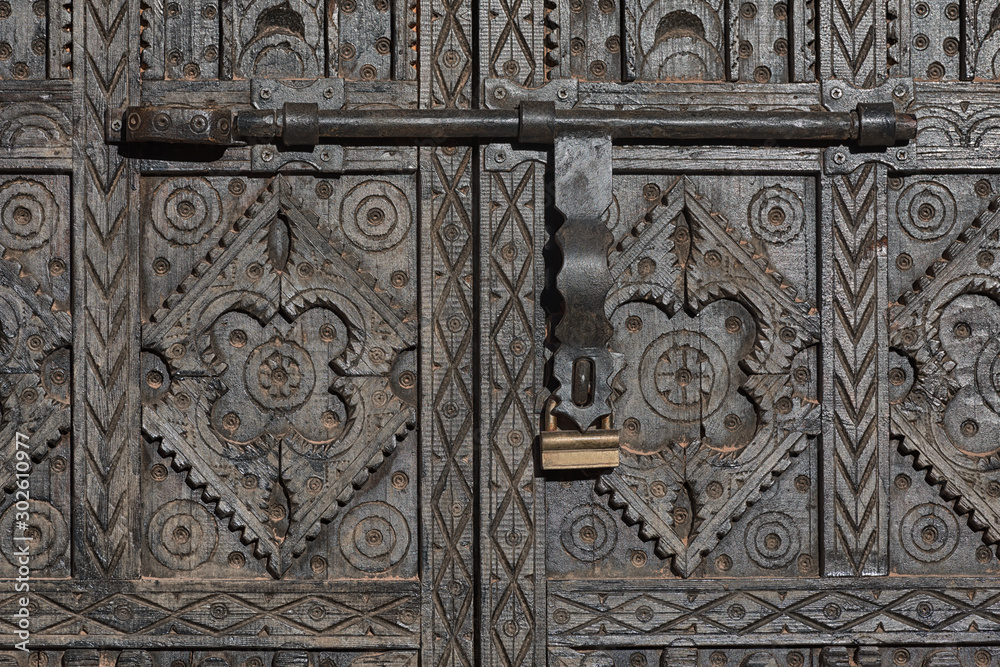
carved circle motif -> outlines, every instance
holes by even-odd
[[[386,503],[378,501],[361,503],[349,511],[341,522],[339,542],[341,551],[350,564],[363,571],[372,573],[385,571],[401,561],[407,552],[410,541],[410,533],[405,518],[397,509]]]
[[[617,542],[617,526],[614,516],[606,509],[599,505],[588,504],[575,507],[564,517],[561,526],[561,541],[564,548],[576,559],[586,562],[594,562],[607,556],[614,548]]]
[[[351,189],[344,198],[341,208],[341,226],[348,239],[359,248],[372,251],[384,251],[392,248],[401,242],[410,228],[412,215],[409,203],[404,192],[393,184],[386,181],[374,180],[362,183]]]
[[[315,384],[316,376],[312,361],[307,351],[294,343],[275,338],[254,349],[249,356],[245,370],[245,384],[252,398],[264,408],[287,410],[300,406],[309,398]]]
[[[896,206],[897,217],[904,230],[912,237],[919,240],[930,241],[943,237],[952,229],[957,217],[956,203],[953,195],[947,187],[932,181],[919,181],[908,186],[901,194]]]
[[[18,566],[18,558],[16,554],[23,544],[19,539],[15,542],[15,537],[29,536],[28,551],[32,570],[41,570],[63,555],[68,545],[68,526],[61,512],[55,507],[45,501],[31,500],[29,506],[27,523],[29,527],[23,532],[17,528],[17,510],[15,505],[10,506],[0,518],[0,546],[5,557],[11,565]]]
[[[202,178],[179,178],[163,182],[154,193],[151,205],[154,227],[165,239],[184,245],[197,243],[204,239],[213,227],[221,221],[222,209],[221,201],[218,193],[208,181]]]
[[[723,299],[707,305],[693,318],[680,311],[670,318],[650,305],[625,304],[612,315],[617,337],[613,342],[616,350],[631,349],[638,360],[627,362],[619,380],[623,385],[640,390],[626,392],[617,406],[638,421],[642,428],[626,428],[623,434],[622,449],[638,456],[655,454],[674,444],[684,446],[696,442],[714,451],[728,455],[744,448],[753,438],[759,424],[753,405],[739,390],[745,376],[739,362],[753,349],[756,330],[753,316],[737,302]],[[628,325],[642,320],[642,327]],[[627,458],[627,465],[640,460]],[[710,337],[705,331],[717,332]]]
[[[644,396],[651,407],[667,419],[684,422],[690,422],[712,414],[718,409],[728,392],[729,372],[724,353],[712,340],[700,332],[681,330],[664,334],[646,350],[640,362],[640,378]]]
[[[909,555],[921,562],[934,563],[945,559],[953,552],[958,543],[959,526],[953,514],[946,507],[933,503],[924,503],[909,510],[904,516],[900,526],[900,536],[903,547]]]
[[[798,555],[801,547],[800,533],[795,521],[791,516],[781,512],[767,512],[756,517],[748,524],[747,528],[745,544],[748,555],[757,565],[767,569],[783,568],[793,562]]]
[[[52,193],[42,184],[36,181],[27,179],[16,179],[7,182],[0,186],[0,244],[9,249],[16,250],[27,250],[39,247],[49,240],[54,222],[58,219],[58,206]]]
[[[804,219],[804,204],[798,194],[786,188],[775,185],[761,190],[752,199],[748,209],[749,224],[754,233],[767,242],[779,245],[787,243],[798,237],[802,230]]]
[[[943,421],[945,430],[954,447],[965,456],[975,459],[994,456],[1000,449],[1000,353],[1000,306],[990,297],[977,294],[963,294],[952,300],[943,310],[939,322],[939,335],[943,348],[955,363],[954,372],[960,388],[947,404]]]
[[[206,508],[196,502],[188,500],[175,500],[164,505],[154,513],[151,519],[148,535],[150,550],[159,562],[169,568],[176,570],[193,570],[207,561],[215,550],[218,540],[218,532],[216,520]]]

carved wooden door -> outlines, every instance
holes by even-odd
[[[3,498],[0,504],[0,664],[36,667],[659,666],[991,666],[1000,664],[1000,267],[999,8],[976,0],[0,0],[0,383]],[[540,433],[562,425],[547,414],[562,385],[556,322],[574,287],[558,281],[581,266],[552,239],[575,200],[556,210],[565,172],[607,174],[583,199],[609,198],[594,218],[609,241],[590,256],[607,288],[591,309],[611,324],[602,352],[615,366],[603,390],[615,467],[543,470]],[[917,122],[916,139],[868,149],[854,141],[710,136],[608,143],[576,160],[524,130],[530,110],[606,118],[638,110],[840,117],[855,131],[866,104]],[[231,140],[250,111],[293,132],[298,108],[328,119],[344,112],[521,114],[522,143],[490,140],[482,127],[428,141],[389,127],[355,140]]]

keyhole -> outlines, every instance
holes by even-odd
[[[575,405],[579,407],[586,407],[592,402],[594,373],[594,366],[593,359],[582,357],[575,360],[573,367],[572,399]]]

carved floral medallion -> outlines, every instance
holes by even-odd
[[[350,261],[350,252],[320,232],[320,221],[297,207],[284,180],[278,176],[220,242],[221,249],[200,265],[143,329],[144,431],[203,494],[215,503],[217,515],[239,530],[274,576],[280,576],[349,499],[414,425],[415,331],[397,306],[378,293]],[[376,186],[373,207],[380,202]]]
[[[705,199],[687,178],[677,178],[662,192],[648,185],[643,194],[653,202],[644,218],[625,234],[611,265],[616,281],[609,307],[615,332],[611,347],[625,357],[624,367],[615,380],[614,421],[622,431],[622,459],[620,467],[598,479],[597,490],[608,494],[611,507],[622,509],[625,522],[641,524],[640,536],[656,541],[656,550],[681,576],[689,576],[744,512],[806,446],[819,429],[815,347],[819,334],[817,313],[769,263],[760,241],[745,236]],[[802,202],[792,191],[776,186],[764,189],[750,203],[748,228],[767,225],[776,230],[769,242],[780,245],[795,237],[785,223],[802,226]]]
[[[899,296],[889,313],[889,337],[894,350],[890,357],[889,385],[892,433],[901,439],[901,451],[913,455],[917,469],[925,471],[929,482],[938,486],[944,499],[955,502],[959,514],[968,514],[968,522],[989,543],[1000,541],[1000,515],[995,498],[1000,497],[1000,376],[1000,283],[995,266],[1000,247],[1000,219],[993,203],[969,224],[938,261],[928,267],[911,290]]]

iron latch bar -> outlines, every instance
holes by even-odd
[[[563,255],[563,265],[557,276],[556,286],[564,300],[563,314],[554,331],[559,344],[553,357],[553,372],[558,383],[547,411],[546,429],[540,436],[543,469],[613,467],[618,465],[619,432],[611,428],[611,380],[620,367],[609,347],[614,328],[605,311],[605,304],[612,280],[607,258],[614,239],[603,217],[612,204],[612,140],[607,133],[573,133],[554,136],[555,205],[566,219],[554,235]]]
[[[896,112],[891,103],[861,103],[852,111],[757,110],[745,111],[719,109],[683,111],[653,109],[615,110],[582,108],[556,109],[554,103],[522,101],[517,109],[426,110],[416,109],[326,109],[313,102],[287,102],[279,109],[197,109],[161,106],[128,107],[122,116],[109,119],[109,141],[234,145],[250,142],[280,142],[290,146],[372,140],[410,142],[424,140],[516,141],[533,144],[552,144],[556,135],[600,133],[620,142],[726,141],[744,143],[775,142],[812,142],[827,145],[854,143],[860,146],[890,146],[916,137],[916,116]]]
[[[607,259],[613,242],[612,234],[603,218],[612,201],[612,173],[611,138],[605,134],[574,134],[556,137],[554,158],[555,206],[566,218],[554,235],[563,255],[563,265],[556,278],[556,286],[564,300],[563,316],[554,330],[559,346],[554,357],[554,373],[561,386],[554,393],[558,402],[553,414],[568,417],[580,431],[586,430],[610,412],[611,377],[614,364],[608,345],[613,333],[613,327],[605,312],[605,300],[613,282]]]

